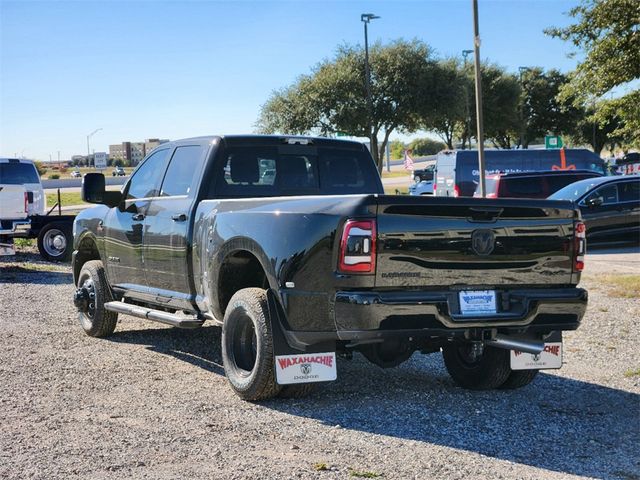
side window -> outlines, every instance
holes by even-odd
[[[609,185],[600,188],[596,190],[585,198],[584,203],[585,203],[594,198],[602,197],[603,201],[603,205],[618,203],[618,194],[616,185]]]
[[[170,150],[164,149],[155,152],[149,157],[144,162],[136,171],[131,179],[129,188],[127,194],[127,200],[132,200],[157,196],[159,187],[164,171],[165,161]]]
[[[619,184],[618,188],[621,202],[640,201],[640,181],[631,181],[629,182],[623,182]]]
[[[193,195],[197,181],[196,179],[202,163],[206,147],[197,145],[187,146],[177,147],[172,157],[161,188],[160,196],[170,196]]]

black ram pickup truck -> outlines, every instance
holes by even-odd
[[[232,389],[243,399],[257,400],[278,396],[303,396],[317,383],[337,379],[336,355],[351,359],[355,350],[380,367],[396,367],[416,352],[429,353],[442,351],[446,368],[457,385],[473,389],[514,388],[530,384],[539,369],[562,366],[562,331],[577,329],[587,306],[587,291],[577,288],[585,250],[584,225],[574,204],[568,201],[387,196],[369,152],[359,143],[319,138],[268,136],[194,137],[161,145],[144,159],[120,192],[105,191],[102,174],[87,174],[83,182],[83,200],[102,205],[83,211],[74,222],[73,274],[77,288],[74,299],[83,329],[89,336],[102,337],[113,334],[120,313],[184,328],[197,328],[207,321],[221,326],[223,366]]]

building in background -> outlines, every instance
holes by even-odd
[[[125,164],[130,165],[131,163],[131,142],[123,142],[120,144],[109,145],[109,157],[112,162],[119,160]]]
[[[154,138],[150,139],[145,140],[145,154],[148,154],[154,149],[158,146],[169,141],[168,139],[163,139]]]
[[[131,142],[127,141],[109,146],[109,157],[112,162],[119,160],[128,166],[135,166],[149,153],[160,144],[168,142],[168,139],[150,138],[152,139],[147,139],[143,142]]]

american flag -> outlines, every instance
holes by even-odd
[[[414,163],[412,158],[410,155],[411,150],[405,150],[404,153],[404,166],[405,170],[408,170],[413,171],[413,169]]]

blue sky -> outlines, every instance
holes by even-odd
[[[92,151],[107,151],[109,143],[157,137],[174,139],[204,134],[251,133],[261,106],[273,90],[288,85],[320,61],[333,55],[338,44],[363,44],[361,13],[372,12],[383,17],[370,24],[370,42],[418,38],[432,46],[440,56],[452,56],[472,47],[471,1],[379,1],[359,2],[339,1],[129,2],[107,1],[0,1],[0,156],[20,155],[43,160],[54,158],[86,153],[86,135],[100,127],[104,129],[91,138]],[[518,66],[540,66],[568,71],[575,67],[576,60],[567,58],[571,45],[543,35],[544,27],[566,25],[570,20],[565,14],[577,1],[549,0],[480,0],[481,56],[517,72]]]

